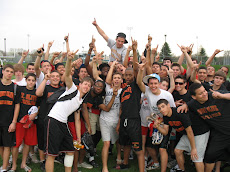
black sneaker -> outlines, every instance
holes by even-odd
[[[44,172],[45,170],[45,161],[42,161],[40,164],[40,169]]]
[[[60,164],[64,164],[64,156],[60,155],[56,157],[54,161],[55,162]]]
[[[124,170],[129,168],[129,165],[127,164],[121,164],[120,167],[121,170]]]
[[[98,168],[100,166],[93,160],[89,162],[94,168]]]

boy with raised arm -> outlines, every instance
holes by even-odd
[[[124,63],[124,61],[126,53],[127,48],[122,44],[125,44],[129,42],[126,39],[126,35],[123,33],[118,33],[116,37],[116,41],[115,41],[108,37],[105,33],[99,26],[96,21],[96,19],[95,18],[92,24],[93,24],[96,28],[99,34],[104,38],[111,50],[111,53],[109,61],[110,63],[117,59],[118,62],[122,64]]]
[[[77,110],[78,110],[83,101],[85,94],[87,94],[90,89],[92,85],[92,79],[87,77],[83,79],[79,85],[79,90],[75,85],[72,80],[71,71],[71,62],[75,54],[72,52],[68,52],[66,66],[65,77],[66,91],[60,96],[58,101],[54,105],[50,111],[46,120],[46,131],[47,129],[45,140],[45,145],[46,153],[48,156],[46,162],[46,172],[53,172],[54,168],[54,158],[58,155],[59,151],[65,151],[66,153],[64,161],[65,171],[67,172],[71,172],[74,156],[73,138],[72,137],[67,126],[67,117]],[[71,98],[65,99],[66,96],[71,96]],[[80,115],[78,111],[77,115]]]

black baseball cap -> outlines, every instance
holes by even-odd
[[[125,39],[124,45],[125,44],[129,42],[126,40],[126,35],[123,33],[121,32],[117,34],[117,38],[120,37]]]

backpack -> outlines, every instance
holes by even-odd
[[[61,101],[70,100],[77,95],[78,91],[79,90],[76,90],[70,94],[64,96],[60,98],[59,97],[66,91],[66,87],[61,87],[61,88],[54,92],[47,100],[48,107],[47,116],[54,105],[57,101]]]

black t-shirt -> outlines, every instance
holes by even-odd
[[[187,104],[189,108],[189,109],[194,115],[198,115],[199,116],[204,120],[213,128],[221,133],[225,134],[226,135],[230,135],[230,114],[229,116],[230,108],[230,100],[220,99],[214,99],[212,96],[212,92],[209,92],[208,95],[208,100],[203,104],[201,104],[197,101],[193,99],[189,102]],[[225,91],[220,91],[218,92],[225,93],[229,93]]]
[[[9,126],[12,122],[14,114],[14,110],[15,104],[21,103],[20,102],[20,86],[17,86],[16,92],[16,96],[14,96],[14,85],[13,81],[10,85],[3,85],[0,79],[0,126]]]
[[[121,119],[140,119],[140,115],[139,113],[141,105],[140,102],[141,97],[141,93],[142,93],[140,89],[136,83],[136,80],[135,80],[129,85],[128,85],[122,89],[122,91],[120,95],[121,104],[122,110]]]
[[[46,85],[44,90],[43,95],[41,98],[40,108],[39,110],[38,119],[40,120],[44,120],[44,119],[47,115],[48,108],[47,99],[56,91],[62,87],[53,87],[50,85]]]
[[[174,98],[174,101],[181,100],[181,98],[184,102],[188,102],[193,98],[189,95],[191,94],[187,91],[185,94],[181,95],[180,95],[178,91],[174,91],[172,94]]]
[[[28,110],[33,106],[37,106],[38,108],[39,104],[39,100],[37,96],[36,95],[36,89],[30,90],[27,89],[26,86],[22,86],[20,90],[21,90],[20,99],[20,108],[19,115],[17,120],[18,122],[22,119],[21,118],[28,114]]]
[[[188,114],[186,113],[177,113],[177,108],[171,107],[172,111],[172,113],[171,117],[165,116],[163,116],[164,124],[168,125],[174,128],[176,131],[181,133],[182,134],[186,134],[186,133],[185,129],[190,126],[191,126],[191,122]]]
[[[100,114],[100,110],[98,106],[101,104],[103,104],[103,99],[101,95],[96,95],[98,96],[93,97],[91,93],[93,90],[91,90],[87,96],[85,98],[83,102],[83,103],[87,104],[87,109],[88,107],[89,112],[96,114],[100,115],[98,114]]]
[[[79,73],[79,69],[75,69],[74,72],[73,77],[75,78],[79,78],[79,74],[78,76]]]
[[[229,81],[225,81],[223,84],[226,88],[229,92],[230,90],[230,82]]]
[[[208,82],[205,82],[201,83],[205,89],[206,91],[210,91],[210,89],[213,89],[213,85],[212,87]],[[220,88],[217,90],[222,90],[227,91],[226,87],[225,87],[223,83]]]

